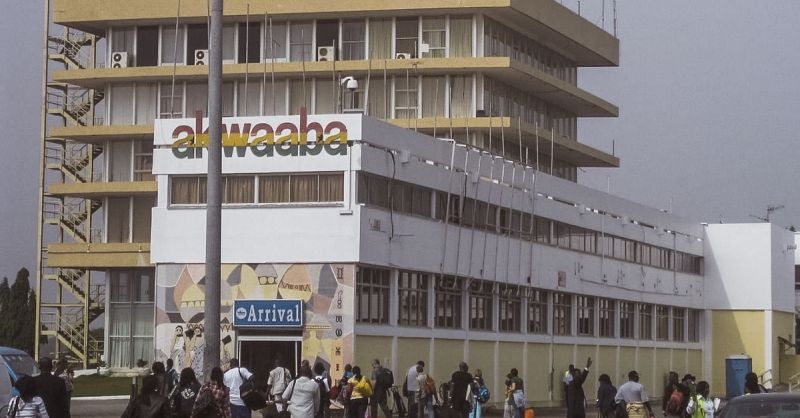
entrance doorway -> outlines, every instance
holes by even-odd
[[[286,337],[239,336],[238,341],[238,347],[237,354],[241,365],[246,368],[254,374],[257,387],[265,388],[269,373],[274,367],[275,359],[280,358],[283,366],[292,372],[292,377],[297,375],[302,349],[302,337],[295,338]]]

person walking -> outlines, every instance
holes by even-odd
[[[331,379],[321,362],[317,362],[313,368],[314,375],[313,379],[318,386],[320,394],[319,407],[316,416],[319,418],[327,418],[329,415],[329,410],[331,402],[330,396],[331,384]]]
[[[605,374],[601,374],[598,379],[599,384],[597,395],[597,405],[601,418],[613,418],[615,411],[615,403],[614,399],[617,391],[617,389],[611,382],[609,375]]]
[[[512,368],[507,376],[510,380],[510,384],[508,390],[509,391],[516,418],[523,418],[526,401],[525,402],[524,382],[518,375],[518,371],[516,368]]]
[[[700,381],[697,385],[697,394],[691,397],[685,412],[692,418],[714,418],[717,405],[713,399],[709,398],[710,388],[709,384],[705,381]]]
[[[229,390],[224,383],[224,375],[222,371],[219,367],[214,367],[211,371],[208,381],[200,388],[192,411],[191,418],[231,418],[229,395]]]
[[[14,385],[19,395],[11,398],[8,405],[7,409],[9,417],[20,418],[49,418],[43,399],[36,395],[36,384],[33,378],[25,375],[18,379]]]
[[[392,412],[387,403],[388,399],[388,393],[391,387],[394,383],[394,378],[391,370],[383,367],[378,359],[374,359],[372,363],[373,368],[371,378],[374,388],[374,392],[370,401],[371,415],[372,418],[378,418],[378,406],[386,418],[391,418]]]
[[[629,418],[643,418],[647,412],[649,418],[654,418],[654,414],[651,406],[644,386],[639,381],[639,374],[635,370],[628,373],[629,381],[620,386],[615,397],[615,402],[618,403],[623,400],[626,404],[626,409]]]
[[[181,372],[179,380],[171,398],[173,414],[174,418],[190,418],[194,404],[201,386],[196,377],[194,370],[190,367],[186,367]]]
[[[51,358],[47,357],[40,357],[39,362],[40,375],[34,377],[36,395],[42,399],[46,407],[49,418],[70,418],[68,395],[64,380],[52,374],[53,368],[53,362]]]
[[[434,418],[435,415],[433,407],[434,399],[436,396],[436,385],[434,379],[429,374],[425,373],[422,365],[418,364],[416,370],[417,372],[416,379],[418,386],[417,397],[416,401],[417,405],[417,417],[422,418],[427,413],[428,418]]]
[[[573,367],[572,372],[572,378],[570,382],[567,386],[567,418],[586,418],[586,397],[582,386],[588,375],[590,367],[592,363],[591,357],[589,357],[586,362],[586,366],[581,370]]]
[[[166,368],[167,388],[168,392],[167,395],[171,400],[173,395],[179,383],[180,372],[177,371],[174,366],[174,362],[170,357],[166,361]]]
[[[298,377],[289,383],[281,396],[287,403],[287,409],[292,418],[314,418],[320,408],[320,396],[319,385],[313,380],[311,368],[306,365],[302,365],[298,371]]]
[[[473,378],[472,389],[474,401],[471,412],[470,411],[469,418],[481,418],[482,414],[482,405],[489,400],[484,396],[488,394],[488,390],[485,386],[485,382],[484,382],[481,369],[476,369]]]
[[[244,382],[252,377],[252,373],[247,369],[240,366],[238,359],[234,358],[229,361],[229,369],[224,373],[223,382],[225,386],[229,388],[229,398],[231,414],[231,418],[250,418],[250,409],[246,406],[240,396],[239,388]]]
[[[670,371],[668,377],[668,381],[665,387],[662,402],[662,412],[665,417],[678,418],[685,416],[685,410],[688,405],[690,394],[689,388],[678,381],[678,375],[675,371]]]
[[[461,418],[467,418],[471,410],[471,404],[472,392],[471,388],[474,380],[473,376],[468,371],[468,365],[464,362],[460,362],[457,370],[451,376],[450,386],[451,402],[451,408],[458,413]]]
[[[165,364],[159,361],[155,361],[151,367],[152,375],[156,377],[158,382],[157,387],[158,392],[163,395],[169,397],[169,382],[166,373]]]
[[[267,384],[270,389],[269,393],[270,395],[270,400],[275,401],[278,412],[285,411],[286,405],[285,403],[281,402],[281,397],[289,382],[292,380],[291,373],[287,368],[283,367],[282,362],[280,358],[276,358],[274,363],[275,367],[270,371]]]
[[[71,400],[72,394],[74,387],[74,371],[69,365],[67,359],[62,357],[57,363],[53,375],[58,377],[64,380],[67,393],[67,410],[69,411],[71,408]]]
[[[409,418],[417,418],[418,412],[417,400],[420,387],[417,380],[418,372],[418,367],[424,368],[425,364],[423,360],[420,360],[410,367],[407,372],[403,395],[408,398],[408,406]]]
[[[365,414],[369,399],[373,394],[373,389],[369,379],[362,375],[360,367],[354,365],[353,370],[353,375],[348,382],[352,388],[348,410],[349,418],[363,418]]]
[[[155,375],[148,375],[142,380],[142,384],[140,392],[128,405],[126,409],[122,414],[122,418],[170,418],[171,413],[168,398],[159,392],[159,378]]]

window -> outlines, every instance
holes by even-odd
[[[418,58],[418,38],[419,20],[416,16],[409,18],[396,18],[395,39],[395,53],[407,53],[413,58]]]
[[[158,65],[159,26],[138,26],[136,32],[136,66],[154,66]]]
[[[166,25],[161,27],[161,64],[183,64],[185,59],[184,45],[185,37],[185,26],[178,26],[177,31],[175,25]]]
[[[653,305],[641,303],[638,305],[639,313],[639,339],[644,340],[649,340],[653,338]]]
[[[470,283],[469,290],[470,329],[481,330],[493,330],[493,320],[492,313],[493,305],[492,301],[493,297],[493,288],[494,284],[489,281],[475,280]]]
[[[134,48],[135,28],[131,27],[115,27],[111,29],[111,34],[110,38],[111,42],[111,48],[110,52],[128,52],[129,56],[128,64],[132,66],[133,62],[131,59],[134,52]]]
[[[474,116],[472,95],[473,89],[472,76],[466,76],[452,75],[450,78],[450,98],[449,102],[450,108],[450,116],[454,118],[469,117]]]
[[[208,101],[208,83],[187,83],[186,88],[186,117],[193,117],[199,111],[203,116],[207,115]]]
[[[200,24],[187,25],[187,42],[186,59],[187,65],[195,65],[195,54],[197,50],[208,50],[208,32],[206,23]]]
[[[462,328],[462,299],[463,295],[462,280],[451,276],[441,276],[436,278],[434,293],[435,303],[434,321],[437,328]]]
[[[274,22],[270,19],[267,27],[265,31],[264,54],[265,60],[285,61],[287,56],[287,22]]]
[[[302,79],[290,80],[289,111],[296,114],[299,113],[300,108],[305,107],[311,114],[314,110],[309,107],[313,104],[312,98],[313,84],[314,79],[308,79],[304,80]]]
[[[428,76],[422,78],[422,87],[421,91],[422,101],[422,117],[445,116],[446,102],[447,83],[445,77],[434,77]],[[401,85],[400,87],[405,87]]]
[[[577,312],[577,334],[583,336],[594,336],[594,298],[586,296],[576,296]]]
[[[108,198],[105,207],[107,220],[106,223],[106,243],[125,243],[130,242],[130,221],[131,217],[130,208],[130,198],[124,197],[122,198]]]
[[[133,200],[133,222],[132,229],[133,233],[132,238],[132,242],[150,242],[151,228],[151,218],[152,208],[156,206],[156,201],[154,197],[135,197]]]
[[[446,42],[447,38],[446,25],[446,17],[423,17],[422,22],[422,44],[428,46],[428,51],[421,54],[423,58],[442,58],[446,56]]]
[[[686,309],[673,307],[672,310],[673,332],[673,341],[680,342],[684,342],[685,340],[686,311]]]
[[[279,174],[259,176],[259,203],[292,203],[315,202],[342,202],[344,198],[344,182],[342,173],[316,174]]]
[[[599,315],[599,336],[613,338],[615,335],[615,301],[608,299],[600,298],[602,299],[598,299]]]
[[[336,113],[335,106],[337,102],[335,95],[335,84],[331,79],[325,78],[315,78],[315,107],[314,111],[318,114]],[[359,88],[364,85],[359,83]]]
[[[317,48],[322,47],[331,47],[333,48],[336,60],[340,58],[337,50],[338,45],[334,45],[337,40],[338,42],[339,20],[317,20],[315,29],[315,39]],[[317,60],[319,61],[321,57],[315,55]]]
[[[416,77],[410,76],[408,74],[404,77],[395,77],[394,80],[395,93],[394,102],[395,113],[394,117],[398,119],[417,118],[418,99],[417,90],[417,85],[418,81]]]
[[[131,181],[132,167],[132,145],[131,141],[110,141],[108,144],[108,163],[107,180],[110,182]]]
[[[129,125],[133,124],[133,108],[134,84],[118,84],[111,87],[109,116],[111,124],[125,125]]]
[[[367,102],[367,114],[370,116],[381,119],[387,118],[390,111],[389,106],[389,92],[387,92],[387,85],[391,85],[391,79],[386,82],[381,78],[370,78],[367,88],[368,88]]]
[[[356,284],[356,321],[365,323],[388,324],[389,310],[389,283],[390,271],[385,269],[363,267],[359,267],[357,271]]]
[[[656,340],[669,340],[669,307],[661,305],[656,305]]]
[[[398,302],[399,308],[398,325],[414,326],[423,327],[427,326],[427,298],[429,278],[429,274],[405,271],[400,271],[398,285]]]
[[[556,292],[553,295],[553,333],[556,335],[572,335],[571,324],[572,302],[572,295]]]
[[[235,204],[254,203],[255,197],[255,177],[251,176],[222,176],[222,204]]]
[[[634,304],[631,302],[621,301],[619,302],[620,312],[620,337],[623,338],[630,339],[634,338]]]
[[[152,357],[153,346],[154,296],[154,269],[135,269],[133,270],[110,270],[108,274],[110,295],[109,304],[109,326],[108,333],[109,345],[107,352],[109,366],[116,367],[132,368],[137,359]]]
[[[237,50],[238,54],[238,63],[257,63],[261,62],[260,57],[261,43],[260,45],[261,24],[258,22],[245,22],[239,23],[238,30],[238,46]]]
[[[242,80],[237,83],[237,116],[255,116],[260,115],[261,89],[261,80],[247,80],[247,82]]]
[[[369,21],[369,59],[384,59],[391,58],[392,30],[392,19],[388,18],[382,19],[378,18],[374,19],[372,17]]]
[[[700,342],[700,331],[701,327],[702,311],[698,310],[691,309],[689,310],[688,325],[688,342]]]
[[[366,24],[364,20],[345,20],[342,24],[342,60],[361,60],[365,59]],[[376,39],[375,42],[379,42],[381,41]]]
[[[183,83],[177,83],[173,84],[162,83],[160,86],[160,105],[159,118],[179,118],[183,116],[183,97],[184,87]]]
[[[521,295],[519,287],[502,284],[498,284],[499,290],[499,330],[509,332],[521,332]]]
[[[388,184],[388,179],[361,172],[359,173],[358,202],[361,203],[388,209],[389,207]]]
[[[152,124],[156,116],[158,91],[158,87],[157,83],[137,83],[135,88],[136,92],[136,102],[135,109],[136,111],[135,124]]]
[[[311,22],[290,22],[289,43],[289,53],[290,61],[312,61],[312,42],[313,28]]]
[[[551,243],[551,221],[537,217],[535,220],[535,239],[537,242],[549,244]]]
[[[275,82],[268,80],[264,87],[263,106],[264,111],[263,112],[264,115],[283,115],[287,114],[287,85],[286,80],[275,80]]]
[[[449,28],[450,32],[449,37],[449,57],[472,57],[472,37],[473,31],[472,16],[450,16]]]
[[[548,302],[549,292],[542,290],[530,289],[528,299],[528,330],[530,333],[545,334],[547,333],[548,320]]]
[[[146,140],[141,141],[134,141],[134,164],[133,175],[134,181],[151,181],[155,180],[155,177],[152,173],[153,157],[153,142]]]
[[[207,185],[205,176],[194,176],[192,177],[172,177],[171,181],[170,200],[171,204],[206,204],[206,199]]]

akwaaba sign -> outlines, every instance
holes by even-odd
[[[297,328],[303,326],[303,300],[270,299],[268,300],[234,300],[234,306],[233,325],[236,327],[259,328]]]
[[[352,115],[322,115],[316,120],[310,121],[306,109],[302,107],[299,116],[228,118],[223,119],[222,130],[223,157],[245,157],[248,153],[258,157],[269,157],[274,155],[291,156],[317,155],[323,152],[332,155],[348,155],[348,125],[342,120],[333,118],[352,118]],[[193,123],[164,119],[157,120],[155,145],[169,145],[175,157],[181,159],[203,158],[203,150],[208,144],[208,120],[202,117],[202,113],[198,112]]]

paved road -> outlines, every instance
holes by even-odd
[[[127,400],[84,400],[77,398],[72,400],[71,409],[71,414],[73,418],[95,417],[112,418],[120,417],[127,404]],[[564,410],[557,408],[543,408],[538,410],[536,414],[537,418],[562,417],[566,415]],[[494,410],[496,411],[487,411],[489,416],[497,416],[501,415],[502,411]],[[261,418],[260,413],[254,413],[253,418]],[[340,414],[333,413],[332,417],[339,417]],[[590,412],[587,416],[594,417]]]

